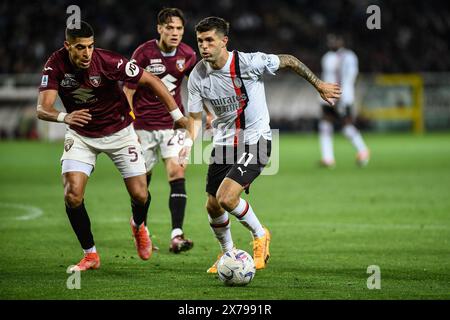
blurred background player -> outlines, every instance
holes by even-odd
[[[342,94],[335,107],[333,108],[325,104],[322,105],[322,117],[319,122],[319,136],[321,155],[321,159],[320,164],[325,167],[335,167],[335,160],[333,142],[334,125],[342,129],[343,135],[350,140],[357,151],[356,160],[358,165],[363,166],[368,164],[370,156],[369,150],[366,145],[360,133],[353,123],[354,114],[355,84],[358,73],[358,59],[356,55],[352,50],[345,48],[344,38],[340,35],[332,34],[327,35],[327,44],[329,51],[322,58],[322,79],[327,82],[337,83],[341,86]]]
[[[131,199],[132,215],[130,222],[138,254],[145,261],[151,256],[152,248],[148,230],[144,224],[150,202],[150,196],[146,188],[145,164],[139,142],[133,128],[127,100],[119,86],[119,81],[127,81],[150,88],[173,114],[177,124],[182,125],[187,119],[182,115],[173,98],[160,80],[118,54],[94,47],[94,33],[90,25],[82,21],[79,29],[67,27],[64,47],[53,53],[44,65],[37,108],[37,117],[42,120],[64,123],[69,125],[66,131],[63,156],[61,160],[66,213],[84,252],[84,258],[71,269],[81,271],[100,268],[100,258],[96,250],[89,217],[84,204],[84,194],[88,179],[95,167],[97,155],[103,152],[107,154],[121,173]],[[58,94],[68,112],[59,112],[54,106]]]
[[[184,142],[184,132],[173,130],[173,120],[163,103],[151,92],[142,88],[138,88],[135,83],[125,83],[124,90],[135,115],[134,127],[138,136],[143,149],[147,171],[147,182],[150,186],[153,167],[158,163],[160,154],[164,162],[170,187],[169,208],[171,213],[172,229],[169,250],[175,253],[191,249],[193,245],[193,241],[184,237],[183,224],[187,199],[185,183],[185,169],[178,162],[178,154]],[[185,20],[182,11],[176,8],[165,8],[158,13],[157,20],[157,30],[159,34],[159,39],[149,40],[138,47],[134,52],[132,58],[136,64],[159,77],[174,97],[180,109],[184,112],[181,96],[181,85],[184,77],[190,73],[196,62],[196,54],[192,48],[181,41],[184,33]]]
[[[207,198],[206,206],[211,228],[221,246],[222,254],[233,249],[234,245],[231,235],[229,214],[234,215],[253,235],[253,255],[256,269],[264,269],[270,256],[269,248],[271,237],[269,230],[261,224],[251,206],[241,195],[260,174],[268,162],[271,151],[271,132],[269,115],[265,95],[263,75],[274,75],[277,70],[285,68],[291,69],[312,84],[324,100],[331,104],[333,98],[339,98],[340,90],[337,85],[323,82],[314,75],[301,61],[290,55],[277,55],[260,53],[247,53],[235,51],[231,52],[227,50],[229,25],[223,18],[209,17],[200,21],[196,26],[197,43],[202,59],[194,68],[189,78],[188,85],[189,135],[180,153],[180,161],[185,161],[189,154],[192,145],[202,124],[202,113],[205,105],[216,116],[212,123],[213,129],[213,148],[208,169],[206,186]],[[217,261],[206,272],[217,273]]]

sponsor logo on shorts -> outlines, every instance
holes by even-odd
[[[70,150],[74,143],[74,140],[71,138],[67,138],[64,143],[64,148],[67,153]]]
[[[242,170],[242,168],[241,167],[237,167],[237,169],[241,172],[241,176],[243,176],[245,172],[248,172],[246,170]]]

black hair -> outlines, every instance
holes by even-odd
[[[217,30],[215,31],[224,35],[224,36],[228,36],[229,30],[229,23],[225,20],[223,18],[217,17],[207,17],[200,21],[195,27],[196,32],[205,32],[213,30]]]
[[[92,28],[88,23],[84,21],[80,21],[80,28],[76,28],[75,26],[67,26],[65,32],[66,41],[73,40],[76,38],[87,38],[92,37],[94,36],[94,32]]]
[[[169,23],[172,17],[177,17],[181,19],[183,26],[185,25],[185,20],[183,12],[180,9],[176,8],[164,8],[158,13],[157,18],[157,23],[158,25],[162,25],[165,23]]]

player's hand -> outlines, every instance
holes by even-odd
[[[69,125],[73,125],[82,127],[88,123],[92,118],[91,114],[89,113],[89,109],[83,109],[81,110],[77,110],[70,113],[66,115],[65,119],[64,117],[64,122]]]
[[[178,161],[180,165],[180,166],[184,167],[187,165],[188,161],[192,146],[193,146],[193,141],[190,137],[188,132],[187,131],[185,136],[184,143],[184,144],[182,148],[179,153],[179,157]]]
[[[213,118],[212,114],[208,113],[207,112],[206,117],[205,129],[208,130],[212,129],[212,122]]]
[[[191,146],[183,146],[179,153],[179,157],[178,161],[181,167],[185,167],[187,165],[191,149]]]
[[[179,129],[187,129],[188,125],[188,121],[187,117],[184,116],[178,120],[174,122],[174,126],[173,128],[174,130]]]
[[[340,86],[337,84],[322,82],[322,81],[318,84],[317,89],[318,91],[323,100],[325,101],[332,106],[334,106],[336,99],[337,101],[340,97],[342,92]]]

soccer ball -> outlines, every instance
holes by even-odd
[[[218,263],[217,268],[219,278],[225,285],[230,286],[244,286],[250,283],[254,277],[256,271],[255,266],[253,259],[250,254],[242,250],[238,249],[234,249],[230,251],[225,253],[220,259]]]

